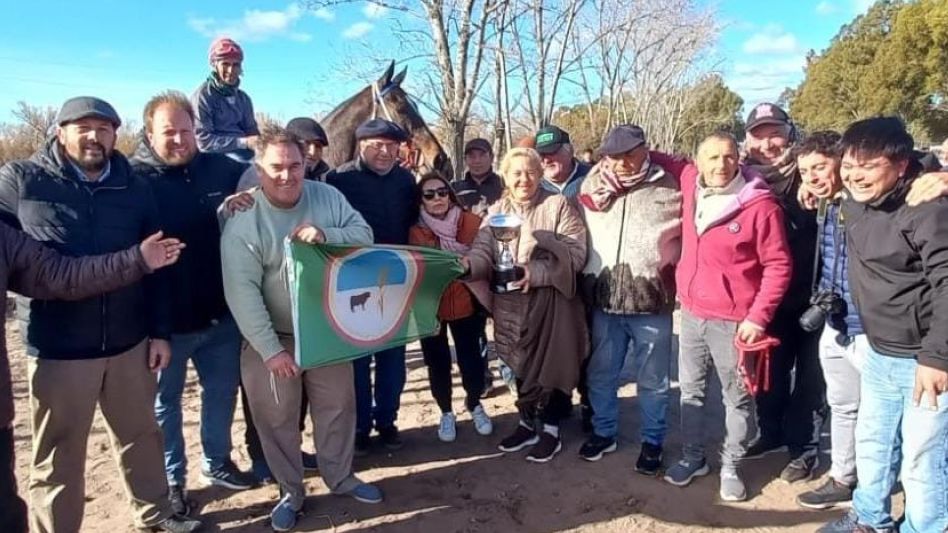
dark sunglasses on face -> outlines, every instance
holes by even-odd
[[[436,195],[441,198],[449,197],[449,189],[446,187],[442,187],[437,189],[423,191],[422,195],[424,199],[429,200],[434,199]]]

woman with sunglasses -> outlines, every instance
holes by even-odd
[[[479,399],[484,387],[485,359],[481,356],[480,339],[485,326],[485,315],[476,298],[467,284],[456,280],[448,286],[442,297],[438,312],[442,325],[437,335],[422,339],[421,344],[425,362],[428,368],[429,380],[432,395],[442,411],[437,437],[444,442],[453,442],[456,437],[456,418],[452,405],[451,353],[448,343],[446,330],[450,328],[455,345],[456,357],[466,395],[466,407],[474,423],[475,430],[481,435],[491,435],[493,426]],[[456,197],[444,178],[436,174],[428,174],[420,180],[417,186],[420,205],[420,217],[418,223],[410,229],[409,244],[437,248],[464,255],[468,252],[481,224],[480,217],[462,209]],[[486,300],[489,295],[484,285],[484,289],[474,288]]]
[[[571,410],[571,394],[578,381],[581,363],[587,356],[589,345],[584,308],[576,290],[576,280],[586,261],[587,232],[580,214],[564,196],[539,188],[542,173],[540,156],[534,149],[517,147],[509,150],[499,167],[506,187],[503,197],[488,208],[487,217],[498,214],[515,215],[521,219],[520,235],[509,244],[514,262],[524,269],[524,277],[514,284],[519,290],[493,296],[492,309],[497,353],[514,372],[516,379],[520,419],[518,427],[498,445],[501,451],[512,452],[531,447],[526,460],[539,463],[550,461],[562,448],[558,424]],[[464,261],[471,280],[488,280],[499,258],[500,248],[489,227],[482,227]],[[543,427],[537,427],[534,419],[538,419]]]

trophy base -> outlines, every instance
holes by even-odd
[[[525,272],[523,267],[515,266],[511,269],[506,269],[502,270],[494,269],[491,285],[492,292],[499,294],[503,294],[519,292],[523,289],[511,285],[524,278]]]

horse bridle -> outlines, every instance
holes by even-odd
[[[398,162],[401,166],[410,170],[414,173],[419,175],[423,173],[427,170],[434,170],[433,166],[426,164],[422,151],[414,146],[411,136],[410,135],[406,142],[408,149],[407,157]],[[385,102],[384,98],[396,85],[391,83],[380,89],[377,81],[371,84],[373,94],[372,119],[377,118],[380,107],[386,119],[390,122],[395,122],[392,115]]]

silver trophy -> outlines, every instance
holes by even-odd
[[[493,275],[491,284],[493,292],[501,294],[519,291],[520,288],[512,287],[511,284],[523,278],[525,273],[523,268],[514,264],[513,257],[508,244],[519,237],[523,221],[519,216],[511,214],[497,214],[489,217],[488,225],[496,241],[500,243],[500,257],[493,269]]]

